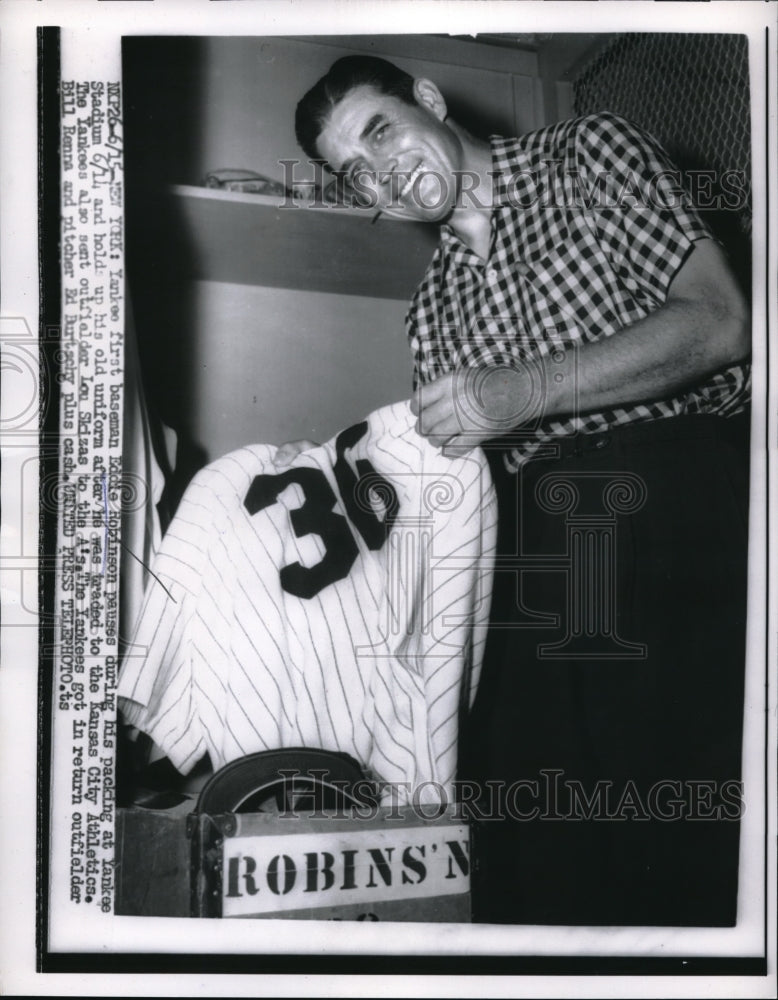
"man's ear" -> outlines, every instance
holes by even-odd
[[[431,111],[440,121],[444,121],[447,114],[447,110],[446,103],[439,89],[431,80],[424,78],[418,78],[414,80],[413,91],[417,103]]]

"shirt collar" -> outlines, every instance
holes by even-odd
[[[530,158],[524,150],[520,139],[492,135],[489,140],[491,149],[492,173],[495,179],[494,196],[494,208],[515,207],[516,199],[531,198],[535,191],[536,181],[530,170]],[[480,258],[471,251],[456,234],[450,224],[445,223],[440,226],[440,248],[450,259],[456,255],[464,260],[471,256],[481,263]]]

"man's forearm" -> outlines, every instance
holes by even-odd
[[[589,411],[652,400],[666,399],[745,357],[749,350],[749,326],[744,311],[726,306],[719,301],[691,301],[675,298],[653,313],[612,337],[565,352],[563,360],[544,359],[545,381],[544,416],[553,416]]]
[[[419,431],[436,445],[452,445],[462,453],[488,437],[502,434],[535,419],[604,409],[641,402],[668,399],[749,355],[750,327],[747,307],[719,245],[709,239],[697,242],[668,289],[666,302],[641,320],[600,341],[589,342],[522,364],[457,370],[421,387],[414,402]],[[545,376],[540,393],[537,364],[543,364]]]

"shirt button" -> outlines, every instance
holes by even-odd
[[[489,267],[487,270],[487,276],[490,281],[496,280],[497,276],[497,270],[493,267]]]

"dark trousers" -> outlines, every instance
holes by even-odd
[[[666,419],[565,442],[555,457],[532,459],[518,475],[506,474],[497,451],[490,454],[500,507],[500,528],[490,633],[480,687],[461,740],[460,776],[483,790],[474,813],[474,916],[479,922],[728,926],[736,919],[746,607],[748,476],[748,419],[692,416]]]

